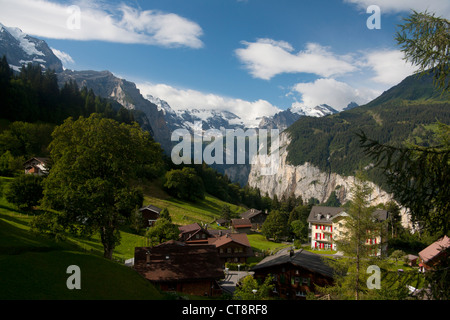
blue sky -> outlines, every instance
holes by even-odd
[[[45,39],[62,59],[66,68],[77,70],[109,70],[119,77],[135,82],[144,94],[151,94],[168,102],[175,109],[190,108],[226,109],[246,118],[272,114],[280,110],[326,103],[339,110],[353,100],[363,105],[413,72],[414,67],[405,63],[394,39],[398,24],[414,9],[420,11],[427,9],[449,19],[450,2],[445,0],[227,0],[80,1],[32,0],[0,0],[0,22],[9,27],[19,27],[26,33]],[[373,13],[366,10],[371,4],[380,7],[381,29],[369,29],[366,23]]]

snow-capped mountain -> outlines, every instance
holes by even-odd
[[[291,108],[291,113],[296,113],[302,116],[321,117],[332,114],[337,113],[338,113],[338,111],[331,107],[325,104],[323,104],[313,107],[297,105]]]
[[[19,28],[7,27],[0,23],[0,57],[6,55],[8,62],[13,70],[18,71],[24,64],[33,63],[39,64],[46,69],[51,69],[57,72],[63,71],[63,67],[62,63],[52,51],[45,41],[32,37],[22,32]]]
[[[189,109],[174,110],[167,102],[157,97],[151,95],[147,95],[147,99],[158,107],[158,110],[163,112],[167,123],[171,131],[182,128],[182,129],[186,129],[192,132],[195,130],[200,130],[219,129],[217,130],[229,129],[246,128],[246,125],[240,117],[231,112],[223,110],[199,109],[195,108]]]

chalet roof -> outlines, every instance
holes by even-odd
[[[135,269],[148,280],[156,282],[187,281],[210,279],[220,280],[223,276],[223,272],[216,247],[213,245],[188,245],[182,242],[172,240],[153,247],[139,247],[135,248]],[[150,252],[150,261],[147,266],[147,252]]]
[[[316,206],[313,206],[311,210],[307,220],[308,222],[323,223],[332,223],[331,219],[341,213],[345,211],[345,208],[339,207]]]
[[[431,260],[440,254],[442,250],[446,250],[445,249],[450,247],[450,238],[446,236],[444,236],[444,237],[438,240],[419,252],[419,256],[426,264],[426,262]]]
[[[149,210],[155,212],[159,214],[162,210],[162,209],[152,205],[148,205],[148,206],[143,207],[138,210],[140,211]]]
[[[259,263],[250,270],[254,271],[281,265],[294,265],[331,278],[334,276],[334,270],[323,261],[323,257],[317,254],[304,250],[300,250],[291,255],[289,251],[283,251],[280,253],[266,257]]]
[[[221,230],[217,229],[208,229],[209,234],[214,237],[218,238],[226,234],[228,234],[232,232],[230,229],[225,229]]]
[[[225,234],[218,238],[210,238],[209,241],[210,244],[214,244],[216,247],[220,247],[231,242],[234,242],[242,245],[247,247],[251,247],[248,238],[246,234],[228,233]]]
[[[235,228],[241,228],[252,227],[252,224],[250,220],[246,218],[241,218],[243,219],[233,219],[231,220],[232,224]]]
[[[25,162],[24,161],[24,165],[26,165],[34,161],[36,161],[40,163],[45,165],[48,164],[49,160],[50,160],[49,158],[39,157],[34,157],[30,159]]]
[[[253,208],[245,212],[240,215],[242,219],[243,218],[250,219],[262,213],[262,211]]]
[[[184,225],[179,227],[180,232],[183,233],[188,233],[193,231],[197,231],[203,228],[197,223],[192,223],[194,224]]]
[[[339,207],[314,206],[313,206],[307,220],[308,222],[317,223],[332,223],[332,220],[342,214],[345,214],[345,208]],[[374,211],[373,216],[375,218],[379,221],[385,221],[388,217],[388,213],[386,210],[378,209]]]

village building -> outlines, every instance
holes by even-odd
[[[214,245],[189,245],[182,242],[172,240],[153,247],[135,247],[134,266],[135,270],[145,278],[161,290],[167,292],[177,292],[191,295],[217,297],[221,295],[222,291],[218,283],[224,276],[224,272],[222,268],[217,249]]]
[[[46,175],[49,173],[49,160],[50,159],[46,158],[33,157],[24,163],[24,173],[27,174],[33,174],[41,176]]]
[[[274,287],[272,295],[284,299],[301,300],[305,300],[308,293],[318,295],[315,286],[324,286],[333,284],[334,270],[324,262],[324,258],[317,254],[302,250],[294,252],[293,250],[283,250],[282,252],[265,258],[250,270],[254,272],[254,278],[263,282],[268,275],[272,275]]]
[[[209,231],[201,226],[197,223],[181,226],[179,228],[180,233],[179,238],[179,240],[188,244],[208,244],[208,238],[213,237],[209,232]]]
[[[309,224],[311,248],[318,250],[339,250],[337,246],[336,240],[342,239],[347,231],[346,226],[346,220],[350,216],[345,212],[346,208],[337,207],[313,206],[307,220]],[[382,233],[376,233],[368,231],[368,237],[366,240],[366,245],[378,245],[373,254],[379,256],[387,251],[387,243],[386,238],[382,237]],[[388,213],[386,210],[376,209],[373,214],[373,218],[377,221],[382,222],[388,219]]]
[[[218,251],[220,260],[224,269],[226,262],[237,263],[247,263],[247,258],[255,256],[246,234],[242,234],[232,233],[227,232],[217,237],[209,238],[209,244],[215,245]]]
[[[443,258],[448,258],[449,251],[450,245],[450,238],[447,236],[445,236],[440,239],[436,241],[421,251],[419,253],[419,271],[425,272],[431,270],[437,266]]]
[[[162,210],[162,209],[152,205],[149,205],[138,210],[141,212],[143,222],[145,227],[152,227],[159,217]]]
[[[261,228],[267,217],[267,213],[260,210],[258,210],[253,208],[241,214],[240,216],[242,219],[246,219],[250,220],[252,227],[253,230],[258,230]]]
[[[243,218],[239,219],[231,219],[231,227],[233,232],[238,233],[248,233],[252,231],[252,224],[250,220],[246,218]]]

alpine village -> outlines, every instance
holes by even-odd
[[[279,136],[278,163],[272,175],[263,174],[264,166],[258,162],[224,165],[190,161],[173,162],[173,149],[180,140],[171,141],[171,135],[182,121],[160,106],[162,100],[143,96],[133,83],[105,71],[76,71],[65,69],[45,41],[26,34],[14,26],[0,26],[0,296],[2,300],[249,300],[322,300],[449,300],[450,130],[449,62],[450,24],[446,19],[415,12],[409,21],[428,19],[437,25],[433,30],[442,35],[419,33],[420,41],[442,55],[430,62],[406,45],[402,47],[412,61],[425,67],[364,105],[352,105],[346,110],[319,116],[300,116],[281,124],[288,114],[282,114],[278,120]],[[200,150],[211,150],[205,138]]]

